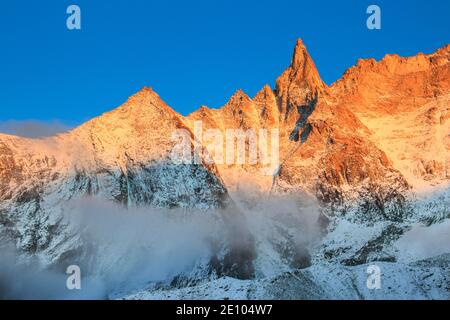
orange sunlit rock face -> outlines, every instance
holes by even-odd
[[[95,172],[97,167],[119,168],[126,175],[131,165],[165,160],[173,149],[172,132],[178,129],[186,129],[194,140],[194,125],[195,121],[201,121],[203,129],[218,129],[225,137],[226,129],[279,130],[279,166],[272,176],[264,176],[258,169],[260,164],[223,165],[205,165],[230,190],[238,188],[243,173],[247,180],[267,191],[279,192],[304,190],[315,195],[325,204],[339,202],[381,189],[389,189],[388,194],[406,192],[411,188],[421,190],[449,182],[450,160],[449,138],[450,130],[450,44],[429,55],[421,54],[407,58],[387,54],[379,63],[373,59],[360,60],[332,85],[328,87],[321,79],[319,73],[303,42],[299,39],[295,46],[291,63],[277,79],[275,90],[266,85],[252,99],[242,90],[237,90],[223,107],[214,110],[203,106],[185,118],[166,105],[151,88],[144,88],[118,108],[86,123],[68,133],[42,140],[36,140],[0,135],[0,142],[3,160],[0,167],[2,197],[9,195],[31,176],[53,177],[74,171]],[[388,200],[386,192],[380,195],[382,202]],[[31,158],[24,150],[36,151]],[[51,164],[45,158],[53,160]]]
[[[349,190],[361,192],[361,185],[368,192],[373,192],[374,186],[387,185],[393,190],[404,192],[412,187],[417,189],[448,182],[448,168],[450,161],[450,150],[446,142],[450,133],[449,111],[450,83],[449,44],[430,55],[419,54],[409,58],[402,58],[396,55],[388,55],[379,62],[373,59],[359,60],[357,65],[346,71],[341,79],[329,87],[324,84],[302,41],[297,40],[291,64],[276,81],[276,91],[266,85],[252,100],[241,91],[237,92],[223,108],[216,110],[204,107],[188,116],[188,120],[203,120],[209,127],[228,128],[265,128],[276,127],[280,129],[280,158],[281,166],[275,178],[275,184],[270,183],[271,189],[286,190],[307,189],[327,202],[336,200]],[[221,170],[229,185],[238,184],[240,179],[227,179],[228,171]]]

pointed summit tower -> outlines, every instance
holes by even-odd
[[[320,94],[327,90],[327,87],[321,78],[315,65],[301,39],[298,38],[294,51],[290,66],[286,69],[276,81],[276,89],[278,97],[281,99],[281,113],[284,114],[285,120],[288,119],[292,110],[298,107],[307,106]]]
[[[261,122],[267,126],[274,127],[278,127],[279,123],[279,113],[276,96],[268,84],[267,84],[254,96],[253,100],[258,109],[260,114]]]

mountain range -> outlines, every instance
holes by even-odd
[[[445,235],[415,239],[418,228],[424,234],[448,223],[450,212],[450,44],[431,53],[407,57],[387,55],[381,60],[361,59],[330,87],[324,83],[303,42],[297,40],[289,67],[276,79],[275,89],[266,84],[252,99],[242,90],[237,90],[223,107],[215,109],[204,106],[187,116],[182,116],[166,104],[153,89],[145,87],[133,95],[121,106],[62,134],[36,139],[0,134],[0,239],[2,246],[13,248],[20,263],[35,263],[40,270],[63,271],[67,265],[78,264],[91,276],[112,277],[118,265],[126,266],[127,254],[137,248],[117,254],[114,236],[99,240],[94,235],[100,231],[78,216],[84,210],[95,216],[100,211],[116,210],[130,213],[150,210],[181,223],[211,218],[201,240],[208,249],[181,268],[143,280],[134,287],[119,285],[107,291],[108,298],[198,298],[202,297],[281,298],[336,298],[342,288],[342,298],[381,298],[392,297],[449,298],[450,263],[445,249],[424,256],[419,249],[428,246],[445,247]],[[196,123],[201,123],[203,130],[215,130],[225,136],[228,129],[278,131],[278,165],[268,173],[257,163],[213,163],[207,156],[215,152],[196,131]],[[377,262],[392,273],[388,279],[402,290],[375,295],[363,292],[365,281],[352,286],[352,281],[365,278],[363,267]],[[174,163],[171,155],[176,145],[173,135],[178,129],[186,132],[193,151],[200,140],[199,163]],[[113,234],[126,225],[127,218],[110,230],[102,225],[111,218],[101,212],[101,229]],[[392,277],[402,268],[412,268],[402,282]],[[149,246],[162,246],[158,239],[149,240],[146,235],[141,240]],[[431,284],[429,278],[421,279],[427,271],[434,270]],[[333,280],[329,274],[345,274],[341,280]],[[175,246],[171,254],[181,255]],[[251,147],[247,140],[245,146],[247,153]]]

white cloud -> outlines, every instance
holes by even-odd
[[[57,120],[48,121],[28,120],[9,120],[0,122],[0,133],[4,133],[23,137],[36,138],[50,136],[67,131],[72,128],[68,126]]]

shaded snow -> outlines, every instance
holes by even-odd
[[[247,280],[243,281],[231,278],[222,278],[196,286],[177,289],[160,289],[136,292],[126,296],[122,299],[258,299],[348,299],[355,300],[362,299],[367,300],[390,299],[394,300],[411,299],[450,299],[450,285],[448,280],[450,275],[450,255],[445,255],[432,260],[427,260],[412,264],[377,262],[376,264],[381,270],[381,289],[367,289],[367,280],[368,276],[367,267],[371,264],[366,264],[354,267],[344,267],[339,265],[327,264],[316,265],[304,270],[289,272],[273,277],[251,281]]]

